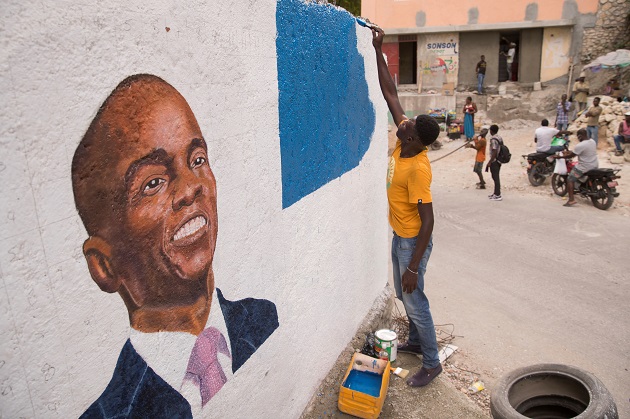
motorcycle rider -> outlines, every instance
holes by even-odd
[[[560,156],[556,155],[552,158],[569,158],[577,156],[578,160],[578,164],[574,167],[568,175],[567,179],[568,201],[563,205],[569,207],[573,206],[577,203],[574,198],[574,193],[575,183],[588,171],[598,168],[597,143],[588,137],[587,130],[583,128],[577,131],[577,136],[580,143],[575,146],[573,151],[569,150],[564,151]]]
[[[546,118],[541,121],[541,126],[535,130],[535,136],[534,140],[536,144],[536,151],[545,153],[550,154],[555,154],[556,152],[560,152],[564,150],[564,146],[552,146],[551,144],[555,136],[560,135],[569,135],[573,133],[571,131],[561,130],[551,127],[549,127],[549,122]]]

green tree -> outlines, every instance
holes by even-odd
[[[329,0],[329,2],[338,6],[342,7],[355,16],[361,16],[361,0]]]

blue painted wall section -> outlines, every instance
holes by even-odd
[[[364,73],[364,61],[358,50],[355,29],[355,20],[349,13],[330,6],[296,0],[278,0],[276,13],[277,29],[277,54],[279,101],[279,128],[281,153],[283,209],[288,207],[332,180],[351,170],[358,165],[368,148],[375,126],[375,110],[368,96],[368,87]]]

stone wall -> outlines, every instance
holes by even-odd
[[[621,48],[630,48],[630,1],[626,0],[599,0],[599,4],[596,23],[594,27],[584,29],[583,41],[581,55],[581,60],[585,64],[596,58],[609,52]]]

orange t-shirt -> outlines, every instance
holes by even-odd
[[[474,139],[474,143],[476,150],[477,148],[477,152],[475,160],[477,162],[484,162],[486,157],[486,146],[487,142],[486,139],[480,136],[478,136]]]
[[[426,149],[412,158],[400,158],[401,146],[402,141],[398,140],[389,162],[387,177],[387,194],[389,206],[389,221],[395,233],[399,236],[405,238],[412,238],[418,235],[421,225],[421,221],[417,207],[418,203],[432,203],[432,196],[430,188],[432,177],[431,167]]]

